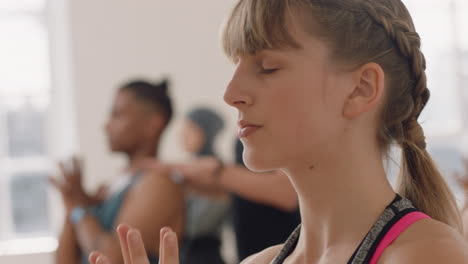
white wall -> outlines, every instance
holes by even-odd
[[[182,158],[178,138],[180,126],[180,117],[192,106],[202,103],[209,103],[222,112],[229,121],[231,133],[224,135],[221,146],[221,154],[228,159],[231,155],[234,136],[235,112],[229,109],[222,101],[223,92],[232,72],[232,67],[222,53],[219,43],[220,26],[233,4],[233,0],[226,1],[146,0],[136,1],[124,0],[70,1],[73,68],[74,83],[75,89],[79,151],[86,159],[87,186],[94,186],[99,182],[115,175],[122,165],[122,160],[111,156],[108,151],[102,128],[107,116],[116,87],[121,81],[138,76],[156,79],[162,76],[169,76],[172,80],[172,93],[179,119],[173,123],[164,140],[161,153],[163,158],[174,160]]]

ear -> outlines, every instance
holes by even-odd
[[[385,75],[381,66],[375,63],[367,63],[359,68],[353,75],[354,86],[345,103],[343,114],[347,119],[353,119],[357,117],[361,114],[370,111],[376,107],[382,99],[384,93],[385,81]]]
[[[146,125],[145,123],[145,132],[147,137],[151,138],[155,136],[155,134],[160,132],[164,126],[165,121],[162,115],[156,114],[155,114],[148,118]]]

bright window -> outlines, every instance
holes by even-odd
[[[51,97],[51,83],[48,28],[46,21],[46,0],[1,0],[0,6],[0,165],[0,241],[10,241],[20,239],[27,239],[49,235],[51,231],[50,223],[49,192],[47,181],[50,165],[50,159],[47,139],[49,115],[49,109]]]
[[[464,85],[463,79],[466,79],[468,58],[468,35],[461,32],[468,32],[468,6],[465,0],[449,0],[445,1],[433,0],[422,1],[414,0],[404,0],[412,15],[417,29],[422,39],[422,48],[427,60],[428,87],[431,91],[431,99],[421,118],[429,136],[438,136],[459,133],[464,125],[462,108],[464,104],[462,85]]]

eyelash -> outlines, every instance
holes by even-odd
[[[265,74],[269,75],[267,74],[272,74],[280,69],[266,69],[262,68],[260,72],[261,74]]]

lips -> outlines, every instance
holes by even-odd
[[[251,135],[261,128],[262,126],[250,123],[242,120],[238,122],[239,127],[238,134],[239,138],[245,138]]]

